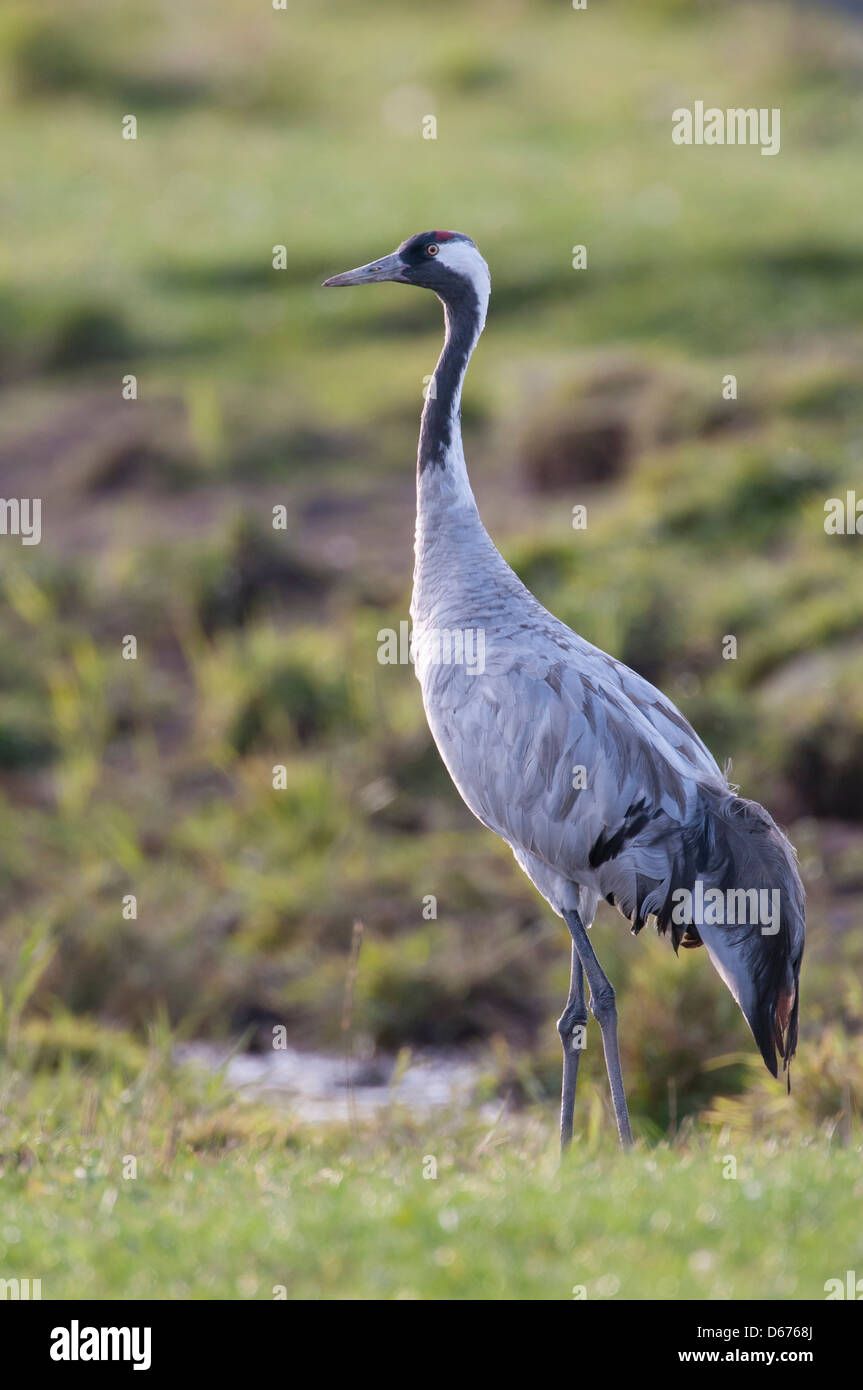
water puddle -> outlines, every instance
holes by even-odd
[[[344,1057],[287,1048],[265,1053],[231,1053],[230,1049],[204,1043],[182,1044],[176,1051],[177,1061],[213,1072],[224,1069],[225,1082],[241,1096],[287,1105],[301,1120],[319,1122],[369,1118],[395,1104],[408,1109],[413,1115],[422,1117],[441,1109],[470,1103],[480,1071],[476,1064],[462,1057],[432,1052],[415,1053],[396,1071],[396,1057],[377,1057],[373,1062],[354,1060],[349,1067]]]

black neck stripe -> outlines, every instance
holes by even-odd
[[[438,294],[444,304],[446,327],[445,343],[427,397],[421,424],[418,454],[418,470],[421,475],[427,468],[446,469],[446,456],[452,445],[454,415],[453,406],[481,325],[481,310],[478,296],[472,284],[466,278],[459,276],[457,285]]]

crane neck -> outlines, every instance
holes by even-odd
[[[460,408],[463,382],[470,358],[485,324],[489,291],[464,278],[460,290],[442,297],[445,319],[445,340],[434,374],[429,383],[420,429],[417,466],[418,520],[446,503],[476,508],[467,474],[462,443]]]

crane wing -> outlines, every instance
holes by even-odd
[[[484,673],[471,675],[464,666],[418,665],[430,727],[457,788],[476,815],[510,843],[583,882],[652,819],[684,824],[692,810],[699,781],[725,785],[716,763],[677,709],[646,681],[564,629],[573,649],[533,647],[495,638],[487,646]]]

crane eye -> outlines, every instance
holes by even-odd
[[[427,254],[433,256],[437,255],[439,251],[439,247],[434,242],[427,247]]]

